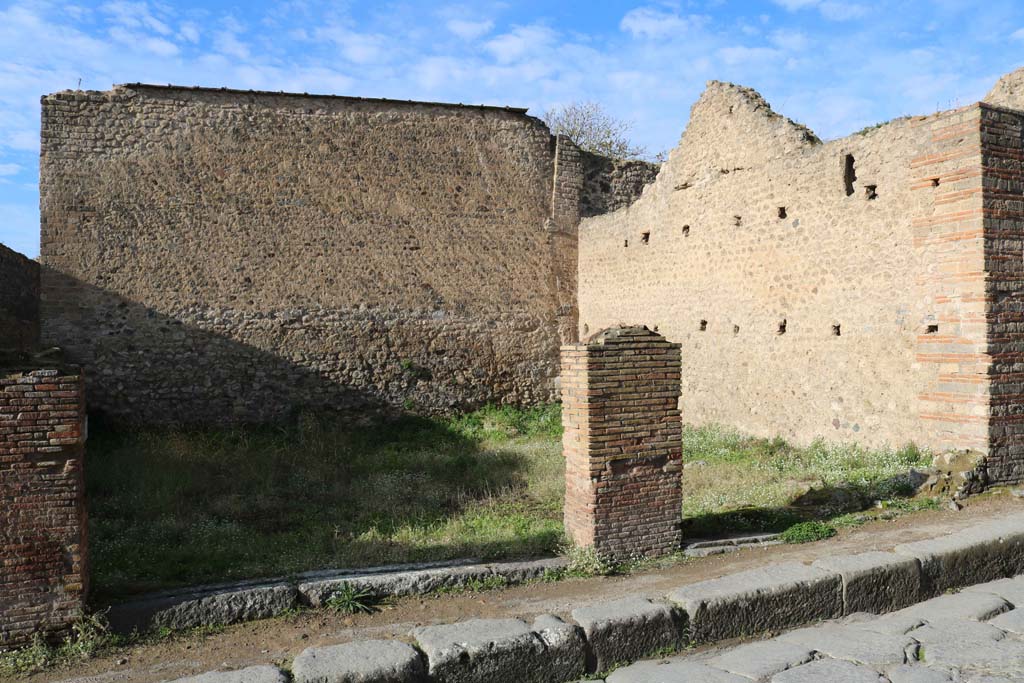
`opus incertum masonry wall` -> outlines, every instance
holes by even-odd
[[[643,327],[621,327],[605,330],[583,343],[562,347],[563,449],[566,461],[566,491],[564,516],[567,533],[576,545],[593,547],[605,557],[657,556],[677,551],[681,544],[681,422],[678,407],[680,380],[680,346]]]
[[[88,579],[83,467],[85,434],[85,409],[82,377],[76,368],[0,372],[0,649],[28,641],[33,634],[60,635],[83,613]]]
[[[1005,77],[984,102],[929,116],[903,118],[824,144],[809,130],[775,113],[755,91],[713,81],[693,108],[687,129],[655,181],[630,206],[580,223],[578,300],[581,338],[611,325],[642,323],[682,346],[681,414],[687,424],[720,423],[760,436],[779,436],[805,443],[818,438],[876,446],[915,443],[934,450],[971,449],[984,455],[983,474],[997,484],[1024,480],[1024,334],[1024,179],[1022,137],[1024,117],[1024,70]]]
[[[42,98],[41,198],[42,342],[64,348],[68,358],[86,366],[90,406],[111,416],[146,423],[257,422],[283,420],[304,408],[356,412],[392,407],[437,414],[493,403],[537,404],[557,398],[558,347],[576,338],[576,227],[580,216],[626,204],[657,167],[611,164],[580,152],[523,109],[133,84],[102,92],[65,91]]]

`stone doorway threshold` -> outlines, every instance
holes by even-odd
[[[889,521],[877,521],[843,531],[831,539],[804,545],[757,546],[726,554],[692,559],[668,567],[622,576],[567,580],[553,583],[533,583],[501,590],[453,595],[415,596],[397,600],[377,613],[344,617],[325,610],[302,611],[282,617],[232,625],[212,635],[184,637],[132,647],[75,665],[73,669],[53,670],[32,676],[27,681],[89,683],[120,681],[156,683],[212,670],[237,669],[273,662],[289,663],[306,648],[370,639],[408,639],[413,628],[479,618],[519,618],[531,623],[539,615],[549,613],[568,619],[573,610],[629,596],[660,599],[680,586],[777,563],[790,562],[808,563],[835,555],[891,550],[897,545],[937,537],[1024,510],[1024,502],[1004,491],[970,500],[963,510],[924,511]]]

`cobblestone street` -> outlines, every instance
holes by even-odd
[[[770,639],[694,654],[640,662],[616,670],[606,678],[608,683],[748,683],[752,680],[776,683],[878,683],[889,680],[893,683],[999,683],[1024,681],[1024,609],[1015,609],[1015,605],[1024,605],[1024,575],[1013,578],[978,585],[881,616],[862,614],[789,632]]]

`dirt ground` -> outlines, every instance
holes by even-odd
[[[322,610],[301,612],[296,615],[226,627],[222,632],[205,636],[186,636],[124,649],[62,669],[57,669],[20,679],[33,682],[94,683],[120,681],[155,683],[216,669],[234,669],[257,664],[290,662],[304,648],[362,639],[385,638],[407,639],[409,631],[416,626],[475,618],[518,617],[529,621],[541,613],[553,613],[565,617],[577,606],[633,594],[657,598],[678,586],[775,562],[806,561],[836,554],[890,549],[900,543],[938,536],[1003,514],[1024,511],[1024,501],[1005,492],[970,500],[965,508],[957,512],[947,509],[909,514],[890,521],[877,521],[842,531],[831,539],[805,545],[787,545],[743,550],[727,555],[681,561],[671,566],[622,576],[581,579],[527,585],[474,594],[404,598],[369,615],[343,616]]]

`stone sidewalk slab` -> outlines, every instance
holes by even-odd
[[[784,629],[814,621],[839,617],[843,613],[841,577],[837,574],[799,563],[783,563],[684,586],[669,593],[668,599],[685,610],[689,620],[689,636],[694,643],[702,643]]]
[[[410,646],[399,641],[381,641],[361,641],[325,647],[308,648],[298,655],[293,662],[292,669],[295,683],[415,683],[423,678],[424,666],[420,654]]]
[[[588,665],[592,671],[604,671],[616,664],[635,660],[661,651],[678,649],[684,642],[685,616],[670,605],[639,597],[630,597],[572,610],[572,617],[583,629],[588,645]]]

